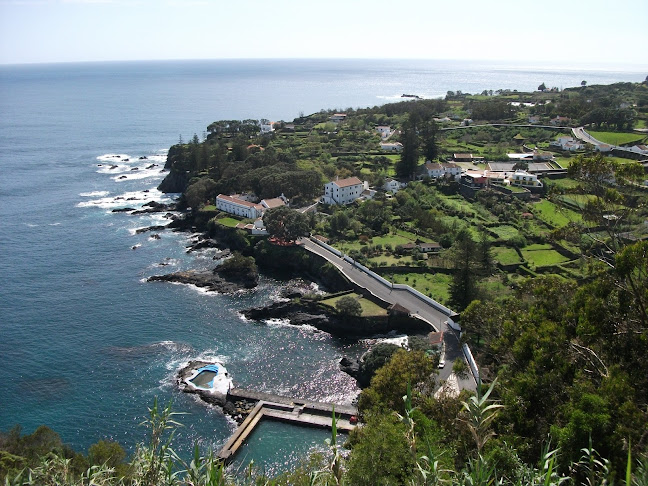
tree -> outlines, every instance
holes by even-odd
[[[581,81],[581,86],[584,87],[587,85],[587,81],[586,80],[582,80],[584,81]]]
[[[410,115],[410,121],[403,124],[403,130],[402,139],[403,149],[401,153],[400,161],[396,165],[396,172],[399,177],[408,178],[412,178],[414,175],[418,164],[419,154],[419,146],[418,137],[416,131],[416,126],[412,123]]]
[[[337,312],[341,315],[345,317],[360,317],[362,314],[362,309],[361,305],[356,298],[349,296],[344,296],[337,301],[335,305]]]
[[[434,361],[422,351],[408,351],[400,349],[395,352],[387,363],[377,371],[371,381],[371,385],[361,393],[358,403],[359,410],[363,413],[374,409],[393,410],[404,414],[404,405],[403,398],[407,392],[408,382],[414,391],[415,396],[430,392],[433,388],[435,367]]]
[[[453,275],[453,280],[450,286],[450,303],[459,311],[465,309],[471,301],[477,297],[477,293],[476,271],[478,264],[476,257],[478,255],[477,246],[468,230],[463,230],[459,231],[452,248],[455,271]]]
[[[278,208],[266,211],[263,217],[264,224],[269,234],[277,239],[285,241],[294,241],[301,237],[308,235],[310,230],[308,216],[284,206]]]
[[[198,209],[207,203],[213,198],[216,187],[216,183],[209,177],[203,177],[191,184],[184,193],[184,198],[187,206],[194,209]]]
[[[542,84],[538,86],[538,91],[542,91],[542,92],[546,91],[547,87],[546,89],[546,86],[544,82]]]

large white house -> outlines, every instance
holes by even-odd
[[[365,183],[356,177],[350,177],[352,178],[341,179],[329,182],[324,187],[324,195],[322,198],[322,203],[329,204],[343,205],[348,204],[358,199],[366,188]]]
[[[524,187],[541,187],[544,185],[540,182],[535,174],[531,174],[525,171],[517,170],[511,175],[507,178],[511,185],[519,186]]]
[[[262,216],[265,209],[261,204],[257,204],[247,201],[236,196],[230,196],[222,194],[219,194],[216,199],[216,207],[220,210],[232,214],[245,217],[245,218],[256,219]]]
[[[462,171],[461,167],[454,163],[435,163],[427,160],[424,167],[428,177],[435,178],[447,177],[451,177],[455,179],[460,179]]]

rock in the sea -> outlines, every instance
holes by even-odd
[[[157,281],[189,284],[220,293],[233,293],[242,289],[255,287],[258,283],[258,273],[247,273],[233,274],[218,272],[218,267],[212,271],[181,271],[165,275],[157,275],[149,277],[146,281],[153,282]]]

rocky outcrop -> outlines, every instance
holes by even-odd
[[[159,190],[164,193],[179,193],[183,192],[187,187],[189,180],[189,176],[186,172],[182,172],[172,169],[165,177],[158,187],[158,191]]]
[[[258,283],[258,272],[254,269],[243,269],[239,272],[223,272],[219,266],[210,271],[198,271],[192,270],[175,272],[170,274],[150,276],[147,280],[149,282],[167,282],[189,284],[220,293],[233,293],[242,289],[247,289],[256,287]]]
[[[138,210],[134,210],[131,214],[135,215],[155,213],[172,211],[176,211],[176,204],[174,203],[167,204],[154,201],[152,201],[143,205],[143,209]]]

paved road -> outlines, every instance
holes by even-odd
[[[445,347],[445,367],[439,370],[439,378],[444,381],[451,375],[454,359],[465,359],[459,341],[458,333],[451,328],[446,322],[447,316],[428,303],[420,299],[406,290],[389,288],[364,272],[331,252],[304,237],[300,241],[305,249],[326,259],[334,265],[350,280],[357,285],[366,289],[374,295],[384,301],[392,304],[397,303],[406,308],[414,315],[430,324],[430,331],[443,331]],[[459,387],[463,389],[476,390],[476,382],[470,373],[468,379],[459,380]]]

